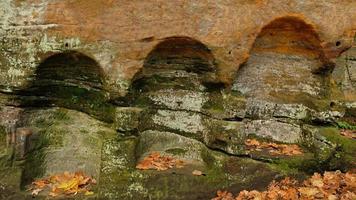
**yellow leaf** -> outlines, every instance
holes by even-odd
[[[93,195],[95,193],[91,191],[86,191],[84,195],[86,196]]]
[[[75,178],[72,179],[66,182],[62,183],[57,187],[60,189],[62,189],[66,191],[71,189],[73,188],[77,188],[79,183],[79,180]]]

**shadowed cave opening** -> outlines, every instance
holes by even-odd
[[[17,97],[20,104],[24,108],[16,125],[32,132],[26,139],[30,145],[24,146],[26,159],[25,159],[23,171],[21,175],[21,187],[25,187],[37,178],[45,176],[48,173],[55,173],[65,170],[69,171],[77,167],[89,170],[91,174],[96,174],[99,168],[97,163],[100,163],[101,137],[89,122],[98,119],[107,122],[113,122],[114,107],[108,101],[109,96],[105,90],[105,86],[104,73],[100,65],[92,58],[82,53],[74,51],[69,51],[50,56],[38,65],[34,74],[33,79],[28,88],[20,91]],[[93,119],[76,111],[80,111],[94,117]],[[69,127],[68,124],[75,124],[75,127]],[[97,159],[97,162],[92,162],[93,159]],[[89,120],[84,122],[80,120]]]
[[[69,51],[67,52],[59,53],[51,56],[40,63],[35,72],[33,79],[29,87],[21,91],[20,94],[21,105],[24,107],[46,107],[57,106],[81,111],[95,116],[100,118],[104,116],[103,120],[110,120],[111,116],[105,117],[105,113],[111,109],[111,105],[107,103],[108,99],[108,95],[104,88],[104,72],[98,63],[93,59],[81,53],[74,51]]]
[[[283,17],[275,20],[263,28],[256,39],[251,51],[249,60],[245,64],[240,67],[233,88],[234,90],[238,90],[248,97],[257,99],[270,100],[275,102],[302,103],[309,104],[314,99],[327,98],[329,94],[329,76],[327,72],[333,67],[329,65],[320,45],[321,41],[312,26],[297,18],[291,17]]]
[[[210,50],[202,43],[193,39],[185,37],[172,37],[166,39],[158,44],[149,54],[145,60],[143,67],[140,72],[135,75],[130,90],[131,104],[136,105],[146,105],[147,102],[142,98],[147,94],[151,94],[158,91],[164,91],[171,92],[175,90],[194,91],[200,92],[213,89],[219,89],[222,85],[217,80],[216,75],[215,60]]]

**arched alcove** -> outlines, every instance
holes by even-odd
[[[130,90],[130,95],[135,100],[134,104],[140,103],[141,97],[148,93],[152,94],[152,93],[163,90],[172,92],[177,91],[189,91],[202,92],[208,89],[216,86],[216,80],[217,80],[215,72],[214,57],[210,50],[205,45],[198,41],[187,37],[171,37],[165,39],[156,46],[148,55],[140,72],[137,73],[134,78]],[[179,98],[179,94],[177,92],[177,98]]]
[[[192,151],[188,143],[193,139],[204,142],[210,133],[207,125],[208,121],[208,117],[202,114],[205,106],[209,100],[209,96],[212,91],[219,90],[221,86],[217,82],[215,63],[214,57],[209,48],[199,41],[186,37],[171,37],[163,40],[155,46],[151,52],[147,55],[142,68],[135,76],[132,82],[129,92],[130,105],[134,107],[139,107],[143,108],[138,125],[140,140],[136,149],[136,154],[140,160],[153,151],[174,156],[186,160],[189,164],[196,167],[205,165],[204,160],[200,158],[200,151],[197,156],[192,156],[193,152],[197,152],[198,146],[194,146]],[[176,151],[188,153],[175,154]]]
[[[283,17],[275,20],[264,27],[258,35],[250,52],[250,57],[248,61],[240,67],[234,84],[233,89],[241,92],[250,98],[269,100],[286,103],[298,103],[312,100],[314,98],[325,98],[328,94],[328,79],[326,73],[319,73],[328,65],[320,45],[320,40],[313,27],[302,20],[294,17]]]
[[[61,81],[63,85],[64,84],[72,84],[94,88],[99,89],[103,88],[103,81],[104,74],[101,68],[97,62],[93,59],[81,53],[72,51],[53,55],[46,59],[37,67],[36,72],[36,79],[35,85],[39,85],[42,83],[46,82],[52,85],[58,85]]]
[[[50,56],[42,62],[39,65],[36,69],[33,79],[29,87],[20,92],[23,107],[24,106],[37,107],[56,106],[74,109],[98,116],[101,113],[107,111],[107,105],[108,95],[104,89],[104,73],[102,69],[94,59],[79,52],[73,51],[69,51]]]

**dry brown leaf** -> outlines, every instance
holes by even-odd
[[[348,138],[352,139],[356,139],[356,130],[349,130],[343,129],[345,130],[341,130],[340,133],[342,135]]]
[[[274,181],[271,183],[266,191],[261,192],[253,190],[254,191],[241,191],[235,199],[236,200],[258,200],[256,199],[265,200],[272,200],[276,199],[287,200],[297,200],[301,199],[304,200],[321,199],[334,200],[338,199],[345,200],[352,200],[356,199],[356,174],[349,172],[345,174],[338,171],[333,172],[325,172],[323,176],[317,173],[302,183],[299,183],[295,180],[288,178],[288,177],[283,180],[279,182]],[[213,200],[226,200],[223,198],[228,197],[225,199],[231,199],[232,194],[225,191],[224,192],[218,191],[217,196]]]
[[[203,174],[203,172],[198,170],[195,170],[191,173],[195,176],[202,176]]]
[[[154,169],[160,171],[162,171],[170,169],[175,167],[177,168],[181,168],[184,166],[184,162],[180,160],[177,160],[171,157],[167,156],[161,156],[159,152],[153,152],[148,156],[146,157],[136,165],[136,168],[139,169],[143,170]]]
[[[183,168],[185,165],[184,161],[180,160],[176,160],[175,163],[175,167],[178,168]]]
[[[211,200],[234,200],[233,194],[226,191],[219,191],[221,190],[217,191],[217,197],[216,197]]]
[[[307,187],[300,187],[298,190],[302,197],[306,198],[310,198],[315,196],[316,195],[320,192],[317,188]]]
[[[260,146],[260,142],[255,139],[247,139],[245,142],[246,145],[249,146]]]
[[[49,196],[54,197],[60,196],[59,195],[59,193],[54,192],[50,192],[49,195]]]
[[[43,188],[48,184],[47,180],[39,180],[35,181],[31,184],[35,185],[36,188]]]
[[[259,151],[266,150],[273,155],[288,155],[288,156],[304,154],[303,153],[301,149],[298,145],[293,144],[289,145],[285,144],[281,144],[262,142],[257,141],[259,140],[253,139],[247,139],[245,142],[246,147],[247,145],[248,151],[254,150],[252,151]]]

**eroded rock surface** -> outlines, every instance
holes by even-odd
[[[92,197],[72,197],[80,199],[211,199],[218,189],[227,189],[234,193],[247,189],[263,189],[273,180],[288,176],[303,178],[306,174],[328,170],[348,170],[356,167],[356,140],[341,136],[339,128],[355,129],[356,92],[356,55],[355,51],[356,3],[348,0],[305,1],[289,0],[282,4],[277,0],[262,1],[226,0],[213,2],[197,1],[126,2],[97,0],[89,1],[54,0],[50,1],[20,1],[6,0],[0,2],[0,157],[0,199],[21,199],[32,198],[24,190],[32,180],[59,172],[81,170],[97,179],[98,184]],[[153,151],[182,160],[187,164],[183,168],[164,171],[138,170],[135,165]],[[279,155],[246,146],[247,139],[254,139],[268,143],[299,145],[304,153],[299,155]],[[204,176],[192,176],[194,170],[201,170]]]

